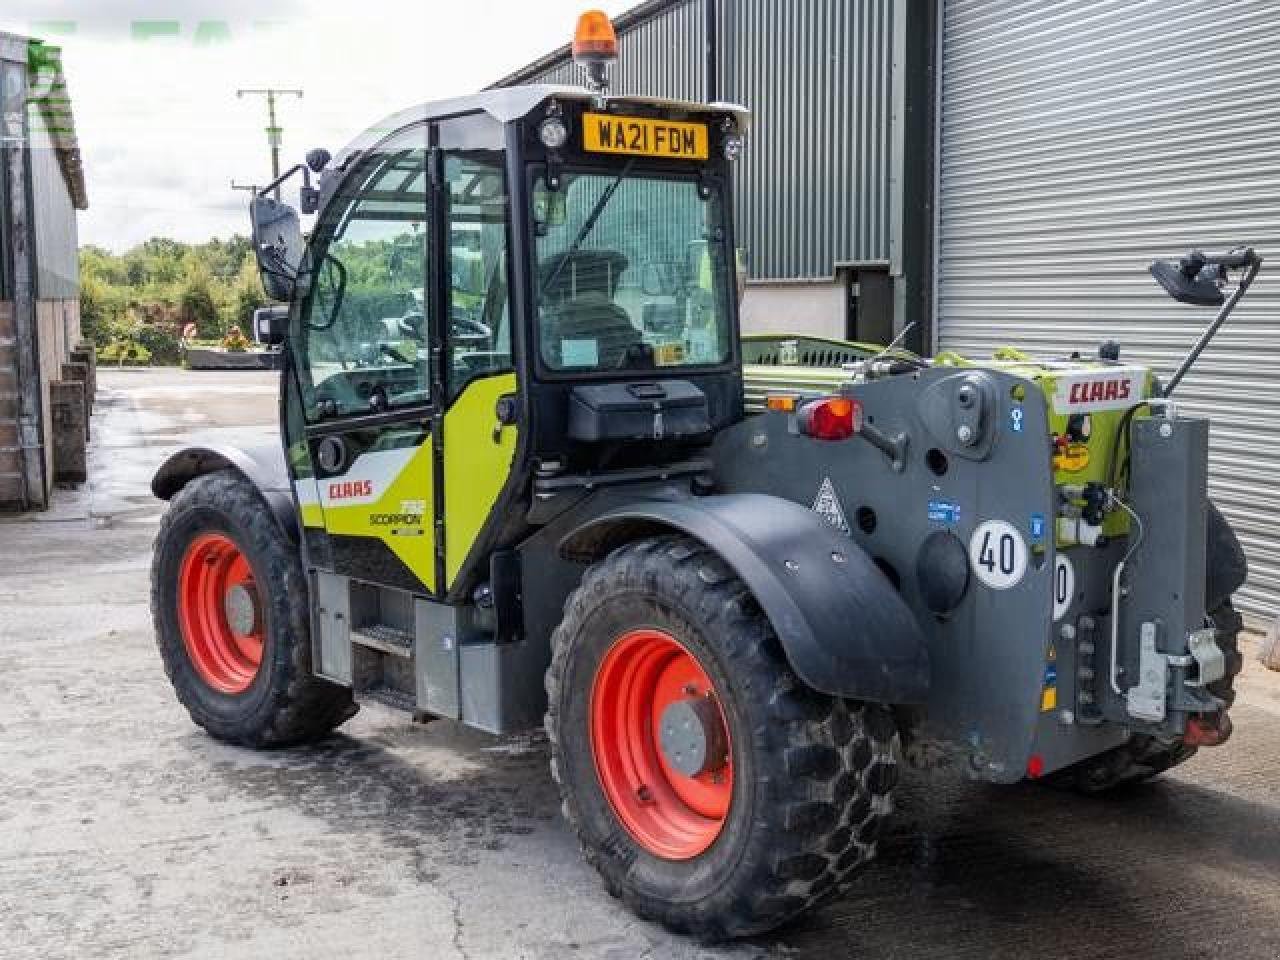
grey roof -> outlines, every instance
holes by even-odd
[[[47,147],[56,151],[60,168],[74,206],[81,210],[87,209],[88,204],[82,157],[78,143],[71,103],[62,66],[61,49],[36,40],[7,33],[0,33],[0,59],[25,65],[28,73],[28,117],[32,130],[32,147]]]
[[[506,123],[526,116],[549,98],[565,101],[591,102],[596,96],[584,87],[539,84],[491,89],[467,96],[425,103],[395,113],[366,130],[342,151],[337,160],[340,166],[351,154],[368,150],[396,131],[417,122],[468,113],[483,112],[499,123]],[[737,119],[741,131],[745,132],[750,123],[750,112],[740,105],[724,103],[704,103],[656,98],[622,96],[608,98],[610,103],[656,104],[692,113],[732,113]]]

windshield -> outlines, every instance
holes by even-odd
[[[549,190],[544,175],[536,177],[532,196],[537,264],[535,279],[540,348],[543,363],[552,370],[571,372],[690,367],[722,364],[730,359],[729,271],[720,191],[706,189],[696,180],[633,174],[630,163],[618,173],[564,172],[558,190]]]

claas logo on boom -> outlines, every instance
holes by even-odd
[[[1131,384],[1128,378],[1114,380],[1074,383],[1070,387],[1068,403],[1083,403],[1129,399],[1131,391]]]

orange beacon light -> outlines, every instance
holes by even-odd
[[[603,92],[608,87],[608,72],[618,55],[618,41],[610,19],[602,10],[590,10],[583,13],[578,20],[571,49],[574,62],[584,69],[588,76],[588,86],[595,90]]]

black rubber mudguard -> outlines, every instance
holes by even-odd
[[[1245,582],[1248,572],[1247,561],[1242,547],[1231,525],[1211,500],[1207,514],[1207,552],[1206,609],[1211,613],[1219,609]]]
[[[282,449],[276,444],[242,448],[219,444],[187,447],[171,455],[158,469],[151,482],[152,493],[158,498],[167,501],[196,477],[219,470],[232,469],[244,476],[256,489],[270,508],[276,520],[291,539],[297,540],[298,524],[288,472]]]
[[[862,549],[809,509],[779,498],[757,494],[732,494],[677,501],[642,501],[608,511],[578,528],[560,543],[564,556],[585,560],[596,559],[627,540],[667,529],[687,534],[714,549],[746,584],[771,622],[792,668],[808,686],[829,695],[888,704],[918,704],[926,701],[930,679],[927,647],[914,616],[892,585]]]

